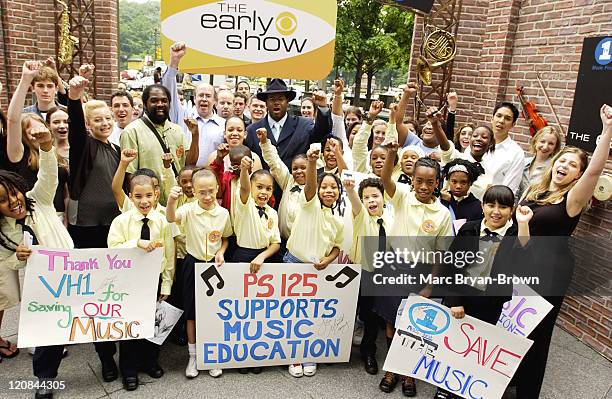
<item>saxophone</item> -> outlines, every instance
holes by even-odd
[[[68,6],[64,0],[57,0],[58,3],[62,5],[64,9],[61,14],[59,38],[59,49],[58,60],[61,65],[69,65],[72,63],[74,48],[75,44],[79,44],[79,40],[74,36],[70,35],[70,22]]]

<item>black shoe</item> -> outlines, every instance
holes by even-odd
[[[239,368],[238,370],[240,374],[248,374],[249,370],[248,368]]]
[[[35,399],[53,399],[53,395],[52,391],[45,389],[37,389],[36,393],[35,394]]]
[[[364,363],[365,370],[368,374],[375,375],[378,373],[378,364],[374,354],[370,354],[365,356]]]
[[[160,364],[155,363],[154,365],[144,370],[146,374],[148,374],[151,378],[155,378],[156,379],[161,378],[164,374],[164,370],[158,365]]]
[[[415,381],[413,377],[404,376],[402,380],[402,392],[404,396],[409,397],[413,397],[417,394]]]
[[[260,367],[254,367],[250,368],[250,371],[254,374],[260,374],[262,372],[262,368]]]
[[[102,377],[105,382],[110,382],[116,380],[118,377],[118,370],[115,362],[113,358],[112,358],[108,360],[101,361],[102,373]]]
[[[399,380],[398,376],[396,374],[387,371],[384,376],[379,385],[380,390],[386,393],[389,393],[393,391]]]
[[[136,376],[132,376],[128,377],[123,377],[122,381],[124,389],[128,391],[133,391],[137,389],[139,384],[138,377]]]

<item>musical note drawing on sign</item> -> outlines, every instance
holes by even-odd
[[[206,292],[207,296],[212,296],[215,290],[209,280],[216,276],[219,281],[216,288],[221,289],[224,287],[225,283],[223,279],[219,273],[215,265],[211,265],[209,268],[202,272],[200,276],[208,288]]]
[[[358,276],[359,273],[348,266],[343,267],[336,275],[327,275],[326,280],[331,282],[337,280],[340,276],[344,275],[348,277],[345,282],[336,282],[335,286],[338,288],[343,288],[345,287]]]

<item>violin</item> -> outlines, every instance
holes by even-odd
[[[533,102],[525,100],[524,95],[524,90],[523,86],[517,86],[516,91],[522,106],[523,111],[522,113],[525,120],[529,123],[531,136],[535,135],[537,131],[548,125],[547,121],[538,111],[536,106]]]

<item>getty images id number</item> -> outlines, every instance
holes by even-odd
[[[61,390],[65,389],[65,381],[47,380],[9,380],[9,390],[29,390],[38,389],[57,390]]]

